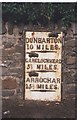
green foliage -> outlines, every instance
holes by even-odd
[[[69,22],[75,21],[77,20],[76,15],[77,17],[76,12],[77,14],[76,9],[77,4],[73,3],[3,3],[2,6],[2,10],[3,20],[8,21],[19,23],[19,22],[23,22],[27,24],[31,23],[33,24],[37,24],[46,25],[52,23],[50,22],[56,23],[60,21],[61,23],[65,25],[71,23]]]

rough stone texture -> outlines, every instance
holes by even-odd
[[[66,64],[71,65],[71,64],[75,64],[75,63],[77,59],[77,57],[73,56],[74,57],[70,56],[67,56],[66,60]]]
[[[15,94],[15,90],[3,90],[2,92],[2,96],[5,97],[9,97],[14,95]]]
[[[63,56],[64,59],[63,64],[63,98],[67,98],[67,96],[70,97],[74,97],[75,99],[75,94],[77,94],[76,91],[76,87],[77,89],[76,84],[77,84],[76,81],[76,68],[77,64],[76,66],[77,62],[76,64],[77,58],[77,54],[76,50],[77,42],[76,44],[77,40],[76,35],[74,35],[75,33],[75,26],[74,25],[76,24],[72,24],[71,28],[69,30],[65,39],[64,51]],[[73,30],[73,34],[71,38],[71,30]]]
[[[77,42],[76,42],[74,38],[74,40],[72,39],[70,40],[65,42],[65,45],[68,47],[74,47],[76,45],[77,47]]]
[[[1,49],[0,50],[2,50],[2,61],[1,59],[2,63],[1,61],[2,69],[2,90],[3,88],[2,92],[3,97],[10,96],[14,96],[14,95],[23,97],[23,87],[24,71],[23,73],[24,69],[24,65],[23,67],[24,61],[23,63],[24,55],[24,40],[22,34],[21,36],[22,30],[23,29],[19,30],[19,28],[17,26],[10,23],[3,23],[3,29],[1,30],[3,30],[2,34],[3,32],[2,39],[2,45],[3,45]],[[8,31],[7,32],[6,26],[8,27]],[[20,35],[19,33],[20,31]]]
[[[0,50],[2,49],[2,63],[5,65],[2,68],[2,74],[3,92],[3,96],[14,96],[14,95],[18,97],[19,95],[23,100],[24,88],[24,59],[25,61],[24,54],[24,46],[25,40],[23,36],[23,31],[24,29],[30,31],[28,30],[39,31],[51,31],[47,28],[33,27],[27,26],[23,26],[23,24],[22,24],[19,26],[8,24],[8,26],[9,30],[7,32],[5,25],[5,23],[3,23],[3,28],[2,42],[3,44]],[[62,80],[63,78],[62,87],[63,87],[62,94],[62,99],[67,99],[67,95],[69,98],[72,94],[75,95],[75,82],[77,85],[76,72],[76,66],[77,56],[77,52],[76,48],[77,44],[76,45],[77,38],[75,34],[74,24],[73,23],[71,28],[68,28],[67,35],[65,38],[65,43],[63,47],[62,58]],[[72,31],[73,29],[73,33]]]

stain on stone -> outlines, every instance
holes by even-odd
[[[17,83],[15,78],[10,77],[6,77],[2,82],[2,88],[5,89],[16,89],[17,87]]]

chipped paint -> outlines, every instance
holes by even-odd
[[[62,32],[59,34],[57,35],[56,33],[56,37],[49,36],[50,32],[26,32],[25,47],[25,99],[41,100],[46,101],[61,101],[61,62],[62,44]]]

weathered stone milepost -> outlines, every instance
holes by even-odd
[[[50,32],[26,32],[25,45],[25,99],[35,100],[52,101],[61,101],[61,63],[62,45],[62,33],[57,36],[58,37],[53,37],[49,36]]]

